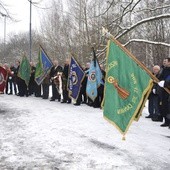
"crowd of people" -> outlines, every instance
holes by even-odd
[[[170,129],[170,95],[168,91],[169,89],[170,91],[170,58],[166,58],[163,60],[163,64],[162,66],[156,65],[153,66],[153,74],[161,81],[158,83],[154,83],[154,84],[148,99],[149,101],[148,107],[149,115],[145,117],[147,118],[151,118],[153,122],[154,121],[164,122],[163,121],[165,122],[159,126],[164,127],[169,127]]]
[[[35,80],[35,75],[36,67],[34,63],[30,61],[31,73],[28,88],[24,80],[21,79],[18,75],[18,73],[20,65],[20,61],[16,60],[15,64],[11,64],[10,67],[7,63],[2,66],[8,71],[8,78],[6,83],[6,87],[4,93],[8,94],[9,95],[14,94],[21,97],[25,96],[27,97],[33,95],[36,97],[42,97],[42,99],[48,99],[52,101],[57,101],[61,103],[68,103],[68,104],[72,103],[76,106],[78,106],[82,104],[86,104],[95,108],[100,108],[102,100],[103,100],[104,84],[102,84],[98,87],[97,92],[98,90],[98,95],[94,101],[93,101],[87,96],[86,91],[86,90],[88,71],[87,71],[90,67],[90,63],[86,63],[86,66],[81,68],[85,71],[86,75],[81,83],[81,86],[79,94],[76,101],[72,102],[71,97],[70,99],[69,92],[67,86],[69,74],[69,69],[70,59],[66,58],[66,59],[63,66],[59,65],[58,59],[53,61],[53,66],[50,71],[48,75],[46,76],[41,84],[42,85],[38,85]],[[61,74],[62,82],[62,95],[60,92],[60,83],[58,78],[58,74]],[[100,65],[102,74],[103,76],[103,81],[104,83],[105,76],[105,72],[102,65]],[[49,90],[50,84],[52,88],[52,97],[49,99]]]
[[[70,61],[67,57],[63,67],[59,65],[58,60],[53,60],[53,66],[48,74],[43,81],[41,85],[39,85],[34,81],[36,68],[33,62],[30,62],[31,70],[30,80],[28,86],[26,85],[25,81],[18,77],[18,71],[21,63],[17,60],[17,61],[9,67],[7,63],[2,66],[8,71],[8,77],[6,85],[5,93],[9,95],[14,94],[21,97],[26,96],[35,95],[35,97],[42,97],[42,99],[49,99],[49,86],[52,85],[52,96],[49,101],[57,101],[63,103],[69,103],[67,104],[73,103],[69,95],[67,86],[69,74],[69,65]],[[158,83],[154,82],[154,84],[150,94],[148,98],[149,102],[148,107],[149,115],[145,118],[150,118],[154,121],[164,122],[159,126],[164,127],[170,127],[170,93],[167,91],[170,90],[170,58],[164,58],[162,66],[156,65],[153,66],[153,74],[161,81]],[[102,84],[97,88],[98,95],[93,102],[86,94],[86,89],[88,73],[88,69],[90,68],[90,63],[86,63],[86,66],[82,69],[85,71],[86,75],[81,84],[80,92],[78,97],[74,104],[76,107],[82,104],[86,104],[95,108],[101,108],[101,104],[103,99],[104,88],[104,84]],[[59,73],[62,73],[62,97],[59,91],[59,82],[57,78],[56,78]],[[105,72],[102,65],[100,65],[103,77],[103,83],[105,80]]]

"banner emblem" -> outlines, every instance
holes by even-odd
[[[72,71],[72,81],[73,85],[76,85],[78,81],[78,79],[77,75],[75,71]]]
[[[92,81],[96,81],[96,76],[95,71],[93,71],[90,73],[89,80]]]

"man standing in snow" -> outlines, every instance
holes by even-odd
[[[29,83],[28,87],[29,95],[32,95],[35,91],[35,89],[36,83],[34,79],[35,77],[35,72],[36,68],[33,62],[30,62],[31,70],[31,74]]]
[[[157,84],[161,87],[166,88],[168,88],[170,91],[170,80],[164,81],[165,80],[161,81]],[[167,116],[166,116],[168,121],[167,121],[169,124],[169,129],[170,127],[170,95],[169,93],[168,102],[168,112]]]
[[[162,89],[159,87],[157,83],[154,83],[153,87],[148,99],[149,99],[149,116],[145,117],[148,118],[152,118],[153,121],[162,121],[163,118],[162,117],[160,114],[160,101],[161,93]],[[153,68],[153,73],[159,80],[160,73],[159,75],[160,70],[160,66],[156,65]]]
[[[58,90],[57,91],[55,80],[55,76],[57,76],[58,72],[62,72],[62,67],[58,65],[58,60],[54,60],[53,63],[54,66],[52,67],[50,73],[50,77],[52,84],[52,96],[50,101],[55,101],[55,99],[59,99],[57,100],[60,101],[60,96]]]
[[[68,79],[69,69],[70,59],[66,58],[63,70],[62,78],[62,82],[63,86],[62,84],[63,88],[63,101],[60,103],[71,103],[71,100],[68,95],[67,85]]]
[[[165,120],[165,121],[162,125],[161,123],[161,127],[165,127],[169,126],[169,122],[170,124],[168,117],[167,119],[167,115],[169,115],[170,111],[169,105],[170,103],[168,101],[169,95],[163,88],[162,93],[162,98],[161,113],[163,117]],[[165,82],[169,82],[170,80],[170,58],[166,58],[166,62],[165,67],[162,72],[160,76],[160,80],[164,80]]]

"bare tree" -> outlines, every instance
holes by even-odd
[[[95,45],[98,50],[97,54],[102,63],[105,61],[106,39],[101,36],[101,29],[104,25],[121,43],[126,45],[141,61],[145,63],[148,67],[156,63],[160,64],[164,57],[168,57],[169,52],[170,36],[169,28],[170,24],[169,17],[170,19],[170,6],[167,0],[152,0],[148,1],[140,0],[109,0],[105,1],[101,0],[76,0],[68,1],[68,11],[64,11],[62,3],[60,0],[52,0],[52,4],[53,8],[50,12],[45,14],[43,21],[42,33],[45,41],[53,56],[60,58],[61,60],[71,52],[75,54],[81,63],[87,62],[91,57],[91,47]]]
[[[29,45],[28,32],[24,32],[26,33],[21,33],[17,35],[11,34],[10,36],[9,34],[9,39],[6,45],[5,51],[3,50],[3,46],[4,45],[0,44],[0,56],[4,56],[5,53],[5,62],[13,62],[17,59],[21,59],[23,56],[24,53],[27,56],[29,56],[29,48],[28,50]],[[32,48],[33,54],[33,61],[36,61],[38,57],[38,55],[39,45],[43,43],[40,42],[42,42],[41,37],[35,32],[33,32],[33,50]]]

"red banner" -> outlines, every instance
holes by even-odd
[[[4,93],[4,90],[6,85],[7,75],[8,75],[6,70],[2,67],[0,65],[0,93]]]

